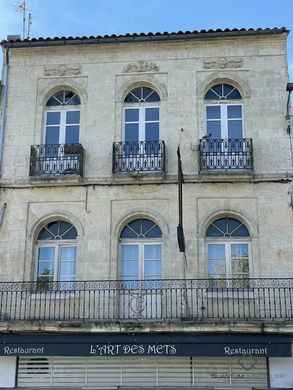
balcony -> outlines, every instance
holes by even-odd
[[[113,166],[112,168],[113,174],[127,173],[148,172],[152,173],[156,172],[163,173],[165,172],[165,145],[164,141],[131,141],[127,142],[119,142],[113,143]]]
[[[31,145],[30,164],[29,176],[42,176],[46,175],[50,176],[61,175],[76,175],[83,176],[83,170],[84,150],[81,144],[48,144],[44,145]]]
[[[6,322],[13,321],[33,321],[48,320],[69,321],[120,322],[126,321],[163,322],[217,321],[221,322],[258,321],[262,323],[269,322],[288,322],[293,320],[293,279],[190,279],[186,280],[178,279],[121,281],[117,280],[61,282],[51,282],[43,279],[37,282],[0,282],[0,321]]]
[[[251,171],[253,168],[253,146],[252,139],[213,139],[205,137],[200,140],[199,151],[199,163],[200,171],[229,170],[237,171],[238,170],[247,170]]]

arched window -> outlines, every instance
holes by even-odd
[[[79,144],[80,116],[80,99],[78,95],[72,91],[68,90],[61,90],[52,95],[48,100],[46,104],[45,127],[45,144],[48,145],[71,144]]]
[[[126,142],[131,141],[159,141],[160,138],[159,133],[160,111],[160,98],[157,92],[150,88],[149,87],[141,86],[130,91],[125,98],[124,103],[124,139]]]
[[[77,248],[76,244],[77,232],[75,227],[66,221],[61,220],[57,220],[49,223],[41,229],[37,237],[36,247],[37,255],[36,278],[38,282],[42,282],[44,285],[48,282],[55,281],[74,281],[76,277],[76,260]]]
[[[140,279],[153,280],[161,278],[162,234],[161,230],[157,224],[149,219],[137,219],[128,223],[123,229],[120,236],[120,258],[121,280],[136,280]]]
[[[212,279],[217,278],[235,278],[244,279],[249,277],[250,249],[250,236],[248,230],[244,224],[236,219],[227,217],[216,220],[210,224],[206,232],[208,272],[208,277]]]
[[[213,139],[239,139],[243,138],[243,107],[241,101],[241,94],[236,88],[228,84],[223,83],[212,86],[206,93],[205,96],[206,122],[206,127],[207,137]]]

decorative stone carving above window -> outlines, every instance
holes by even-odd
[[[159,66],[154,63],[143,61],[138,61],[137,63],[133,63],[129,64],[124,68],[123,72],[126,73],[145,72],[155,71],[159,71]]]
[[[221,58],[205,60],[203,62],[203,67],[207,69],[218,69],[235,68],[239,68],[243,66],[243,59],[241,58],[231,58],[219,57]]]
[[[81,74],[82,68],[82,66],[80,65],[55,65],[57,66],[47,67],[44,70],[44,75],[47,76],[70,76],[77,75]]]

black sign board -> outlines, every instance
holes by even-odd
[[[0,356],[114,356],[171,356],[234,357],[248,356],[263,357],[292,357],[290,336],[284,335],[212,334],[186,334],[182,333],[170,334],[73,334],[69,335],[47,334],[30,335],[26,334],[0,334]]]

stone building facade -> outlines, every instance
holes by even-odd
[[[185,386],[209,386],[216,389],[293,386],[291,340],[292,330],[293,223],[292,150],[290,127],[286,121],[288,101],[288,78],[286,44],[288,32],[285,28],[250,30],[224,30],[162,34],[20,40],[13,39],[2,41],[4,57],[1,96],[1,152],[0,205],[1,209],[0,246],[1,259],[0,268],[0,387],[73,386],[95,388]],[[180,151],[183,174],[183,222],[186,253],[179,252],[176,232],[178,223],[178,147]]]

